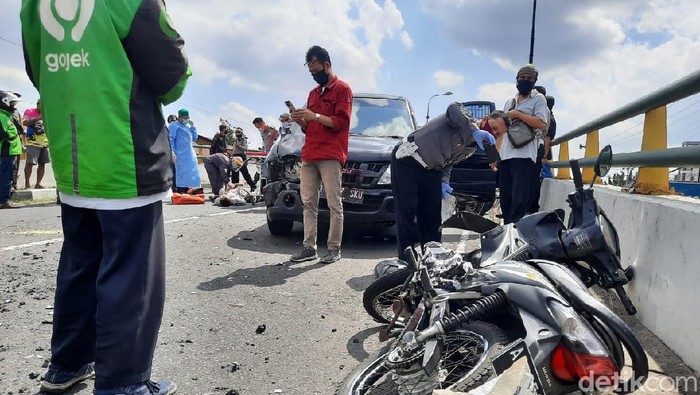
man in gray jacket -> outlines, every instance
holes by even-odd
[[[459,103],[451,103],[447,109],[446,113],[438,116],[412,133],[394,149],[391,166],[392,185],[396,214],[398,258],[405,261],[404,250],[413,244],[417,233],[421,246],[430,241],[440,241],[441,209],[441,202],[452,189],[448,184],[452,167],[473,154],[477,145],[483,149],[484,141],[495,146],[495,138],[488,132],[479,130],[475,118]]]
[[[207,157],[203,160],[205,169],[212,188],[212,193],[218,196],[222,188],[230,182],[231,175],[239,169],[236,169],[244,163],[239,157],[230,158],[227,154],[220,153],[216,153]]]

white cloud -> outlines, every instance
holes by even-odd
[[[371,0],[353,0],[349,2],[328,2],[319,7],[317,2],[296,0],[270,0],[254,2],[232,2],[224,0],[204,0],[196,2],[181,0],[170,0],[167,5],[176,27],[186,40],[185,50],[194,59],[200,59],[199,64],[209,63],[203,70],[205,82],[220,77],[225,73],[229,84],[259,91],[273,91],[285,94],[308,90],[312,82],[303,64],[306,50],[313,44],[321,45],[328,50],[332,60],[334,72],[347,82],[357,91],[376,90],[376,78],[384,62],[380,50],[382,41],[399,37],[405,46],[413,45],[408,33],[402,30],[404,23],[400,12],[392,0],[387,0],[381,5]],[[214,15],[201,10],[216,10]]]
[[[463,84],[465,80],[464,76],[452,71],[444,70],[439,70],[433,73],[433,77],[436,83],[439,87],[449,89],[453,89],[457,86]]]
[[[28,88],[32,86],[31,82],[27,76],[25,70],[19,68],[0,65],[0,79],[5,86],[0,89],[8,89],[17,90],[23,92]]]
[[[700,18],[700,9],[696,1],[680,0],[652,0],[650,8],[640,15],[639,22],[636,27],[640,32],[661,33],[667,32],[675,37],[685,37],[692,40],[696,40],[700,38],[700,24],[697,23]]]
[[[514,81],[513,83],[500,83],[481,85],[477,90],[477,96],[482,100],[491,101],[495,103],[496,109],[501,110],[506,102],[516,94]]]
[[[401,35],[401,40],[404,45],[407,49],[411,49],[414,47],[414,43],[408,32],[402,30]]]

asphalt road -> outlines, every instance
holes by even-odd
[[[343,260],[330,265],[309,262],[297,264],[288,262],[288,257],[301,248],[301,227],[297,225],[291,237],[272,237],[266,229],[264,207],[250,205],[236,208],[222,208],[210,206],[165,206],[167,249],[167,301],[153,367],[153,379],[175,379],[182,394],[332,394],[340,381],[362,360],[379,347],[377,336],[380,327],[366,315],[361,305],[361,292],[373,279],[373,267],[378,261],[395,256],[395,239],[381,236],[361,237],[365,229],[348,229],[343,246]],[[60,209],[55,204],[0,211],[0,390],[0,394],[36,394],[50,354],[51,321],[56,268],[61,245]],[[692,374],[664,345],[636,324],[645,346],[657,363],[653,365],[658,372],[666,371],[673,377]],[[451,248],[470,249],[476,245],[478,235],[449,230],[443,240]],[[91,394],[93,383],[89,381],[78,386],[72,394]],[[266,328],[262,334],[255,333],[260,324]],[[678,393],[673,390],[643,393]]]

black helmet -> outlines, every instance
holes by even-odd
[[[16,111],[16,104],[21,101],[20,94],[9,91],[0,91],[0,109],[7,111],[12,112]]]

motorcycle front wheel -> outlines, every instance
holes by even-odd
[[[500,327],[491,323],[476,321],[446,335],[444,341],[443,353],[438,367],[434,373],[429,376],[419,367],[422,360],[422,350],[412,359],[412,363],[398,369],[394,365],[390,365],[386,358],[396,345],[392,342],[370,356],[353,370],[339,386],[336,395],[374,395],[431,394],[436,389],[449,389],[455,391],[468,391],[482,385],[491,378],[493,373],[492,358],[499,353],[508,342],[508,337]]]
[[[389,323],[394,315],[392,308],[393,302],[397,300],[402,286],[405,282],[412,274],[410,269],[404,268],[389,273],[380,277],[367,287],[363,294],[363,306],[368,314],[376,321],[380,323]]]

